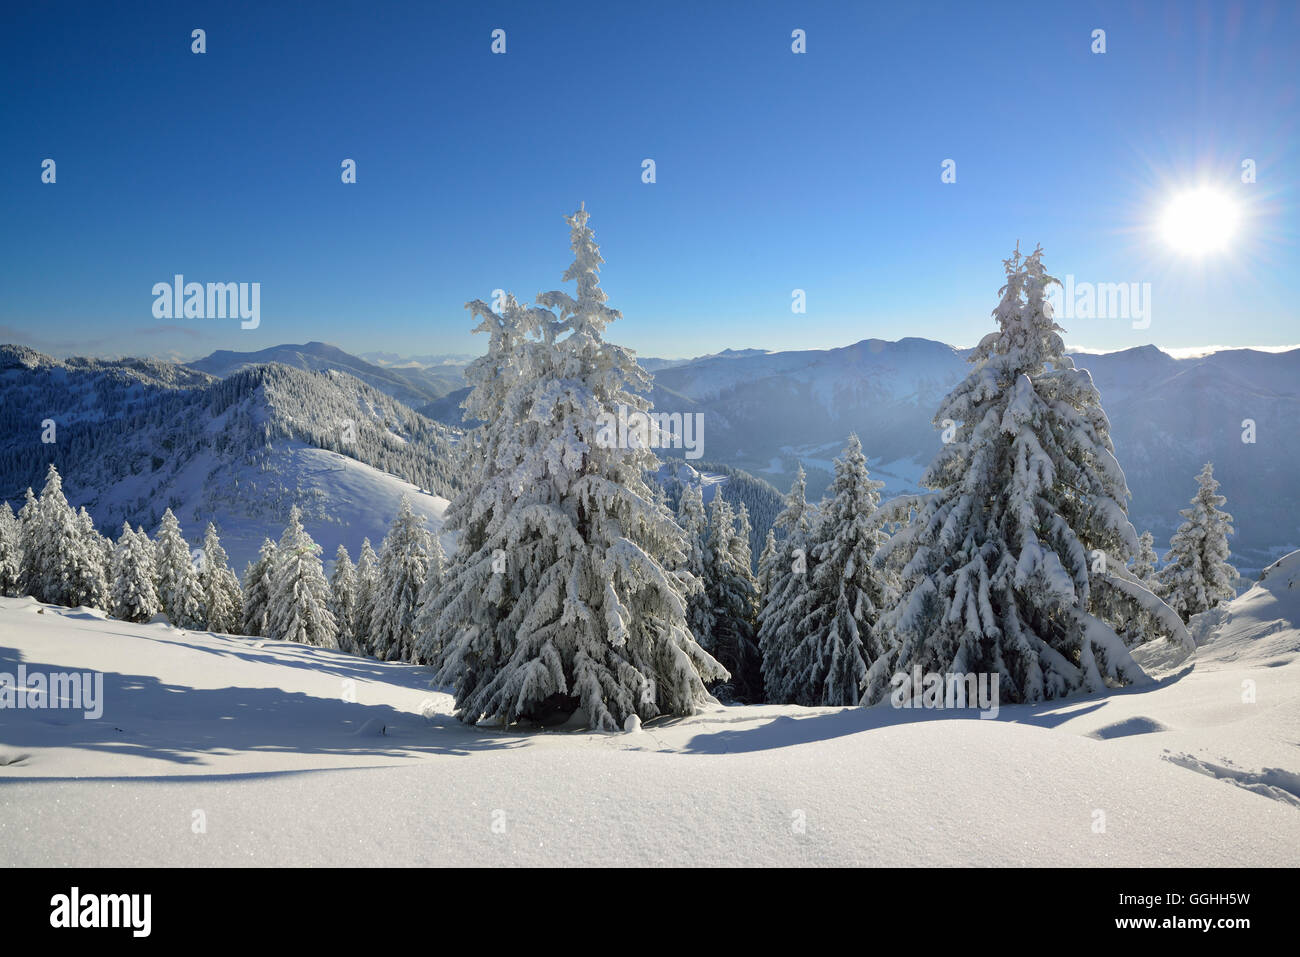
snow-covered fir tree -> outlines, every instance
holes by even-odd
[[[178,628],[199,629],[206,625],[203,590],[191,551],[183,536],[179,522],[169,507],[164,513],[155,537],[158,595],[169,621]]]
[[[765,595],[771,588],[779,552],[774,529],[769,527],[766,535],[765,544],[759,558],[757,578],[759,586],[760,596]]]
[[[135,533],[125,521],[114,552],[110,606],[110,614],[114,617],[126,621],[140,623],[150,621],[161,609],[154,584],[155,574],[152,551],[149,547],[143,528]]]
[[[371,637],[373,611],[379,584],[379,559],[368,538],[363,541],[356,569],[356,597],[351,630],[354,653],[374,655],[374,649]]]
[[[269,617],[272,581],[277,545],[266,537],[256,559],[247,564],[243,580],[243,634],[251,636],[268,636]]]
[[[241,633],[243,622],[243,597],[238,578],[229,567],[227,555],[220,543],[215,524],[209,523],[206,529],[199,573],[200,584],[204,600],[208,630],[230,634]]]
[[[661,714],[690,714],[713,702],[705,684],[725,679],[727,672],[694,641],[686,617],[686,541],[672,514],[655,500],[645,478],[660,462],[642,441],[621,442],[608,417],[647,411],[649,379],[630,352],[603,340],[605,326],[619,317],[598,286],[599,253],[584,208],[569,218],[575,260],[563,277],[577,282],[576,296],[556,291],[537,297],[541,308],[524,308],[508,296],[499,316],[482,300],[468,305],[491,337],[488,354],[466,371],[472,389],[464,404],[467,415],[486,422],[475,451],[475,473],[447,511],[448,527],[462,533],[457,557],[434,601],[434,627],[423,639],[427,654],[439,658],[439,680],[454,683],[459,717],[466,721],[536,719],[580,711],[592,728],[617,729],[634,716],[643,721]]]
[[[705,592],[710,605],[713,629],[705,648],[730,674],[728,685],[729,697],[742,702],[760,701],[763,697],[761,658],[755,639],[759,597],[756,582],[750,564],[748,516],[738,530],[736,517],[729,503],[719,494],[715,494],[710,504],[708,537],[705,555]]]
[[[997,675],[1002,702],[1031,702],[1149,681],[1114,628],[1118,603],[1140,606],[1178,644],[1191,644],[1184,626],[1124,567],[1137,548],[1137,536],[1126,515],[1127,486],[1109,436],[1109,425],[1088,371],[1074,369],[1044,296],[1050,282],[1038,250],[1024,258],[1018,250],[1005,262],[1006,282],[994,314],[999,326],[972,351],[973,370],[941,403],[933,421],[950,438],[924,473],[921,483],[934,492],[893,501],[891,511],[915,511],[914,519],[877,553],[902,571],[902,600],[879,619],[887,651],[870,667],[864,701],[907,700],[920,690],[892,679],[912,672]],[[1127,642],[1157,637],[1134,632]]]
[[[706,649],[712,646],[714,621],[711,601],[704,588],[709,527],[702,499],[701,484],[692,482],[683,487],[678,505],[677,521],[685,536],[686,544],[686,557],[684,568],[697,584],[687,596],[687,620],[691,631],[700,645]]]
[[[741,567],[746,570],[756,595],[758,586],[757,577],[754,571],[754,565],[751,542],[753,528],[747,505],[742,500],[737,507],[733,509],[735,517],[735,535],[731,544],[731,548],[734,556]],[[757,601],[755,601],[754,615],[757,613]]]
[[[38,557],[40,522],[39,502],[32,489],[28,487],[25,493],[25,502],[16,516],[18,523],[20,568],[19,577],[19,593],[36,597],[39,586]]]
[[[184,575],[184,570],[192,567],[189,548],[182,535],[179,523],[171,509],[167,507],[154,535],[155,581],[157,593],[163,612],[170,617],[177,578]]]
[[[413,627],[414,634],[418,636],[426,634],[436,625],[436,596],[443,584],[447,569],[447,562],[445,554],[437,534],[430,534],[429,539],[429,558],[426,577],[418,595],[416,616]],[[424,664],[423,652],[416,648],[416,660]]]
[[[1172,537],[1164,566],[1157,575],[1157,590],[1184,621],[1235,596],[1239,573],[1228,561],[1229,553],[1228,536],[1233,533],[1232,516],[1221,510],[1227,499],[1216,491],[1220,484],[1213,478],[1213,465],[1207,462],[1196,478],[1198,489],[1187,509],[1179,510],[1184,521]]]
[[[372,654],[380,660],[410,661],[414,659],[414,623],[421,589],[428,575],[430,536],[423,517],[414,513],[405,494],[401,499],[398,512],[380,549],[377,587],[373,604],[370,633]]]
[[[52,463],[47,470],[46,483],[38,500],[24,519],[24,560],[28,567],[27,592],[40,601],[71,607],[82,603],[88,571],[86,566],[99,558],[89,551],[90,545],[83,534],[76,515],[63,494],[61,477]]]
[[[1130,570],[1136,578],[1148,587],[1152,588],[1152,578],[1156,570],[1157,556],[1155,551],[1153,534],[1149,531],[1143,531],[1140,535],[1138,541],[1138,551],[1130,566]]]
[[[272,574],[267,637],[329,648],[337,648],[337,627],[329,606],[328,586],[320,557],[320,548],[302,526],[300,509],[296,505],[291,508],[289,522],[276,549]]]
[[[802,638],[801,624],[811,611],[811,592],[808,575],[811,559],[809,549],[813,515],[806,501],[806,476],[800,464],[783,509],[774,522],[774,528],[785,536],[778,541],[769,573],[769,584],[762,595],[759,615],[758,644],[761,651],[765,698],[773,703],[793,703],[797,689],[791,662],[793,650]]]
[[[21,532],[18,520],[7,502],[0,502],[0,596],[11,597],[21,594],[22,556]]]
[[[73,606],[84,606],[107,610],[109,606],[109,582],[111,550],[106,545],[104,537],[98,533],[88,512],[82,506],[74,517],[77,536],[77,557],[72,566],[72,579],[68,587],[68,603]]]
[[[881,568],[873,568],[873,558],[884,539],[876,512],[883,483],[871,479],[858,436],[851,435],[842,457],[834,462],[835,477],[809,550],[815,563],[808,578],[810,612],[799,625],[803,635],[790,651],[787,666],[796,704],[842,706],[858,704],[869,665],[879,658],[884,649],[875,628],[880,615],[892,600]]]
[[[329,608],[335,619],[338,634],[337,638],[340,649],[352,653],[363,653],[355,646],[353,630],[357,597],[357,586],[356,569],[344,545],[341,542],[337,549],[334,565],[329,578]]]

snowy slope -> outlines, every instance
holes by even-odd
[[[438,865],[563,864],[1196,865],[1291,866],[1300,854],[1300,630],[1300,559],[1297,552],[1202,628],[1201,652],[1192,671],[1151,691],[1003,709],[995,720],[891,709],[803,709],[783,706],[727,707],[694,718],[654,721],[638,734],[470,730],[448,717],[450,698],[427,688],[428,670],[360,659],[321,649],[109,621],[95,612],[52,608],[26,599],[0,599],[0,671],[98,669],[105,671],[106,705],[99,721],[68,711],[0,711],[0,862],[12,865]],[[191,830],[196,809],[205,813],[206,834]]]
[[[267,536],[277,540],[294,503],[302,507],[305,524],[331,560],[338,542],[346,543],[353,557],[366,536],[377,548],[404,492],[411,494],[415,508],[439,525],[446,499],[429,493],[451,494],[456,433],[338,370],[307,372],[280,365],[259,365],[217,381],[203,373],[164,363],[60,361],[35,353],[0,346],[0,411],[18,421],[37,424],[47,415],[57,422],[57,441],[46,445],[35,428],[0,429],[0,495],[19,508],[25,487],[42,488],[48,463],[59,467],[70,503],[87,508],[100,530],[117,537],[124,519],[153,533],[165,508],[172,508],[192,546],[200,543],[206,522],[215,521],[234,566],[240,572]]]
[[[368,537],[377,551],[396,513],[402,496],[407,495],[415,511],[425,517],[429,529],[440,532],[448,500],[347,456],[294,442],[285,442],[278,447],[274,475],[259,466],[236,464],[218,470],[226,487],[237,491],[215,504],[207,480],[213,472],[211,460],[198,458],[167,487],[188,539],[199,539],[204,531],[199,522],[187,522],[188,517],[209,514],[216,507],[222,544],[228,553],[232,567],[242,574],[246,562],[255,558],[265,536],[277,541],[292,503],[297,503],[303,512],[305,528],[320,547],[328,571],[339,543],[344,544],[355,562],[364,539]],[[292,476],[292,487],[281,483],[280,476]],[[449,536],[442,540],[447,549],[455,540]]]

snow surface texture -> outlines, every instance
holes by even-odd
[[[108,620],[99,611],[44,606],[30,599],[0,599],[0,671],[103,670],[106,705],[98,721],[71,710],[0,710],[0,865],[876,865],[1293,866],[1300,852],[1300,555],[1298,551],[1277,562],[1241,598],[1192,620],[1199,651],[1193,670],[1152,690],[1003,708],[995,721],[937,711],[779,706],[721,707],[693,718],[650,721],[637,734],[468,728],[450,717],[452,699],[428,688],[429,669],[364,659],[320,648]]]

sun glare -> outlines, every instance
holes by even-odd
[[[1164,240],[1176,251],[1188,256],[1201,256],[1224,249],[1235,235],[1239,217],[1238,211],[1232,200],[1224,193],[1210,188],[1202,187],[1175,195],[1167,205],[1161,219],[1160,227]]]

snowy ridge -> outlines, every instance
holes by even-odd
[[[418,363],[398,365],[387,363],[373,364],[326,343],[311,342],[301,345],[280,345],[256,352],[245,353],[219,350],[202,359],[188,363],[189,367],[222,378],[256,365],[277,363],[309,371],[323,372],[336,371],[345,373],[412,407],[417,407],[437,399],[460,386],[463,380],[462,365],[450,363],[428,366]]]
[[[40,489],[47,464],[57,464],[73,506],[86,506],[101,529],[117,534],[124,519],[153,532],[164,510],[171,506],[193,544],[208,521],[216,521],[236,569],[254,556],[264,537],[278,538],[292,504],[302,507],[306,524],[330,557],[340,541],[355,555],[363,537],[379,542],[403,492],[411,494],[415,508],[438,523],[455,484],[455,431],[425,418],[383,393],[338,370],[308,372],[277,364],[253,366],[221,380],[169,363],[54,360],[31,351],[5,347],[0,350],[0,387],[5,397],[3,416],[15,426],[0,432],[0,493],[17,508],[28,485]],[[57,425],[56,442],[44,444],[36,424],[49,416]]]

